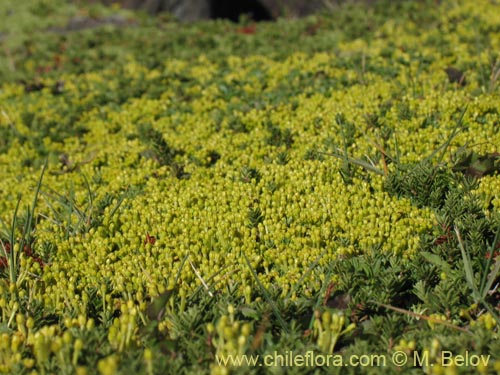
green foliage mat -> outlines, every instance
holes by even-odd
[[[350,4],[307,18],[266,23],[210,21],[182,25],[165,14],[156,19],[119,9],[51,0],[23,2],[0,1],[0,219],[0,372],[11,374],[290,374],[319,373],[415,374],[500,373],[499,315],[500,229],[499,124],[500,10],[495,1],[382,1],[370,7]]]

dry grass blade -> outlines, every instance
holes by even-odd
[[[460,331],[466,333],[471,334],[471,332],[465,328],[457,326],[449,322],[444,320],[431,317],[420,314],[404,309],[381,303],[373,302],[377,305],[393,311],[408,315],[418,319],[429,321],[429,322],[442,325],[452,329]]]
[[[199,272],[190,259],[188,260],[193,270],[198,278],[201,282],[205,289],[208,293],[210,297],[213,297],[213,293],[210,290],[207,284],[204,280]]]

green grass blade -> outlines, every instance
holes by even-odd
[[[465,273],[467,282],[473,293],[474,299],[478,302],[482,299],[480,294],[475,283],[474,274],[471,261],[468,253],[466,250],[458,228],[455,225],[455,233],[456,233],[462,255]]]
[[[442,152],[440,156],[439,156],[437,164],[441,163],[446,151],[450,145],[452,141],[458,134],[461,130],[461,126],[463,122],[464,117],[467,110],[467,106],[465,106],[461,113],[460,117],[455,126],[452,132],[448,138],[445,142],[445,143],[440,146],[435,150],[428,156],[424,158],[422,162],[426,162],[429,161],[435,157],[441,150]]]
[[[114,206],[109,215],[110,218],[114,216],[114,215],[121,205],[125,199],[126,197],[126,192],[120,196],[120,197],[116,205]]]
[[[421,254],[424,258],[425,259],[432,264],[433,264],[438,267],[447,274],[450,275],[454,272],[453,271],[450,265],[444,260],[440,257],[438,255],[427,252],[422,252]]]
[[[274,302],[271,298],[269,293],[261,282],[256,272],[250,263],[248,258],[243,251],[242,254],[248,267],[261,291],[267,301],[271,307],[280,325],[285,332],[289,333],[289,329],[286,322],[285,322],[280,313],[279,310]]]
[[[16,283],[17,279],[17,255],[14,246],[16,242],[16,236],[17,218],[20,204],[21,200],[21,196],[18,200],[15,208],[11,226],[9,243],[10,241],[10,252],[7,257],[9,264],[9,279],[11,283]]]
[[[498,260],[495,266],[494,270],[490,275],[488,271],[494,258],[495,248],[500,238],[500,225],[497,230],[493,241],[489,249],[489,256],[487,260],[480,285],[480,290],[484,299],[491,287],[495,279],[498,272]]]
[[[289,299],[291,296],[298,288],[303,281],[312,271],[319,263],[323,256],[326,254],[327,250],[326,249],[311,263],[306,271],[297,282],[292,287],[285,298],[285,299]]]
[[[395,162],[398,167],[400,164],[400,159],[401,155],[400,153],[399,144],[397,140],[396,134],[395,133],[393,134],[395,149]]]
[[[496,322],[498,328],[499,326],[500,328],[500,317],[497,312],[497,310],[493,308],[490,304],[483,300],[482,303],[483,305],[488,311]]]
[[[189,251],[184,257],[181,262],[179,269],[174,280],[174,287],[178,282],[180,278],[181,274],[181,272],[189,256]]]
[[[488,275],[487,280],[485,284],[481,290],[483,300],[486,297],[488,293],[492,288],[495,281],[500,274],[500,256],[498,256],[495,263],[493,270],[489,273],[487,272],[487,268],[485,274],[483,275]]]
[[[37,204],[40,191],[44,174],[48,165],[48,159],[46,159],[45,163],[44,163],[36,189],[31,208],[29,213],[29,217],[28,222],[26,226],[28,230],[29,231],[25,232],[26,243],[29,244],[31,243],[31,230],[33,226],[33,222],[35,214],[34,215],[35,209]]]
[[[89,203],[88,207],[85,211],[85,219],[86,231],[88,231],[90,227],[90,224],[92,220],[92,215],[94,207],[94,203],[93,196],[90,184],[86,176],[82,172],[82,176],[84,180],[88,195]]]
[[[383,176],[385,175],[383,171],[364,161],[360,159],[358,159],[352,158],[346,155],[334,153],[318,152],[320,153],[329,156],[333,156],[339,158],[343,160],[347,160],[349,163],[357,165],[362,167],[369,171]]]

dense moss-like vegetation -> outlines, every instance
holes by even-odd
[[[114,8],[80,7],[61,1],[36,1],[17,4],[0,2],[1,25],[0,96],[0,240],[0,372],[17,374],[312,373],[499,373],[499,239],[500,179],[498,175],[500,36],[498,5],[491,1],[382,2],[371,7],[349,5],[304,19],[255,24],[220,21],[180,24],[168,16],[152,18]],[[313,362],[288,367],[275,355],[305,356],[331,355],[336,367]],[[92,18],[92,28],[74,31],[64,28],[70,17]],[[376,355],[385,358],[386,365],[352,363],[357,358]],[[460,355],[466,354],[485,361],[460,366]],[[394,362],[401,355],[409,358],[406,364]],[[455,362],[447,362],[446,353],[453,353]]]

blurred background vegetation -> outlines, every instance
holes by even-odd
[[[232,54],[262,54],[275,58],[286,57],[292,51],[312,52],[329,51],[338,39],[351,40],[359,38],[370,39],[375,30],[389,18],[397,18],[399,22],[412,22],[423,28],[432,26],[436,19],[437,0],[251,0],[232,1],[228,0],[40,0],[16,2],[0,0],[0,83],[26,80],[39,76],[57,76],[64,72],[80,72],[98,69],[105,64],[120,64],[134,50],[134,58],[151,68],[167,56],[182,58],[197,57],[201,48],[207,56],[223,57]],[[254,34],[253,28],[231,30],[230,21],[240,22],[242,26],[247,26],[256,21],[272,21],[262,23],[255,38],[238,38],[237,34]],[[191,28],[178,28],[178,22],[190,23],[197,21]],[[283,19],[297,19],[296,23],[283,23]],[[275,22],[279,23],[279,27],[272,27]]]

